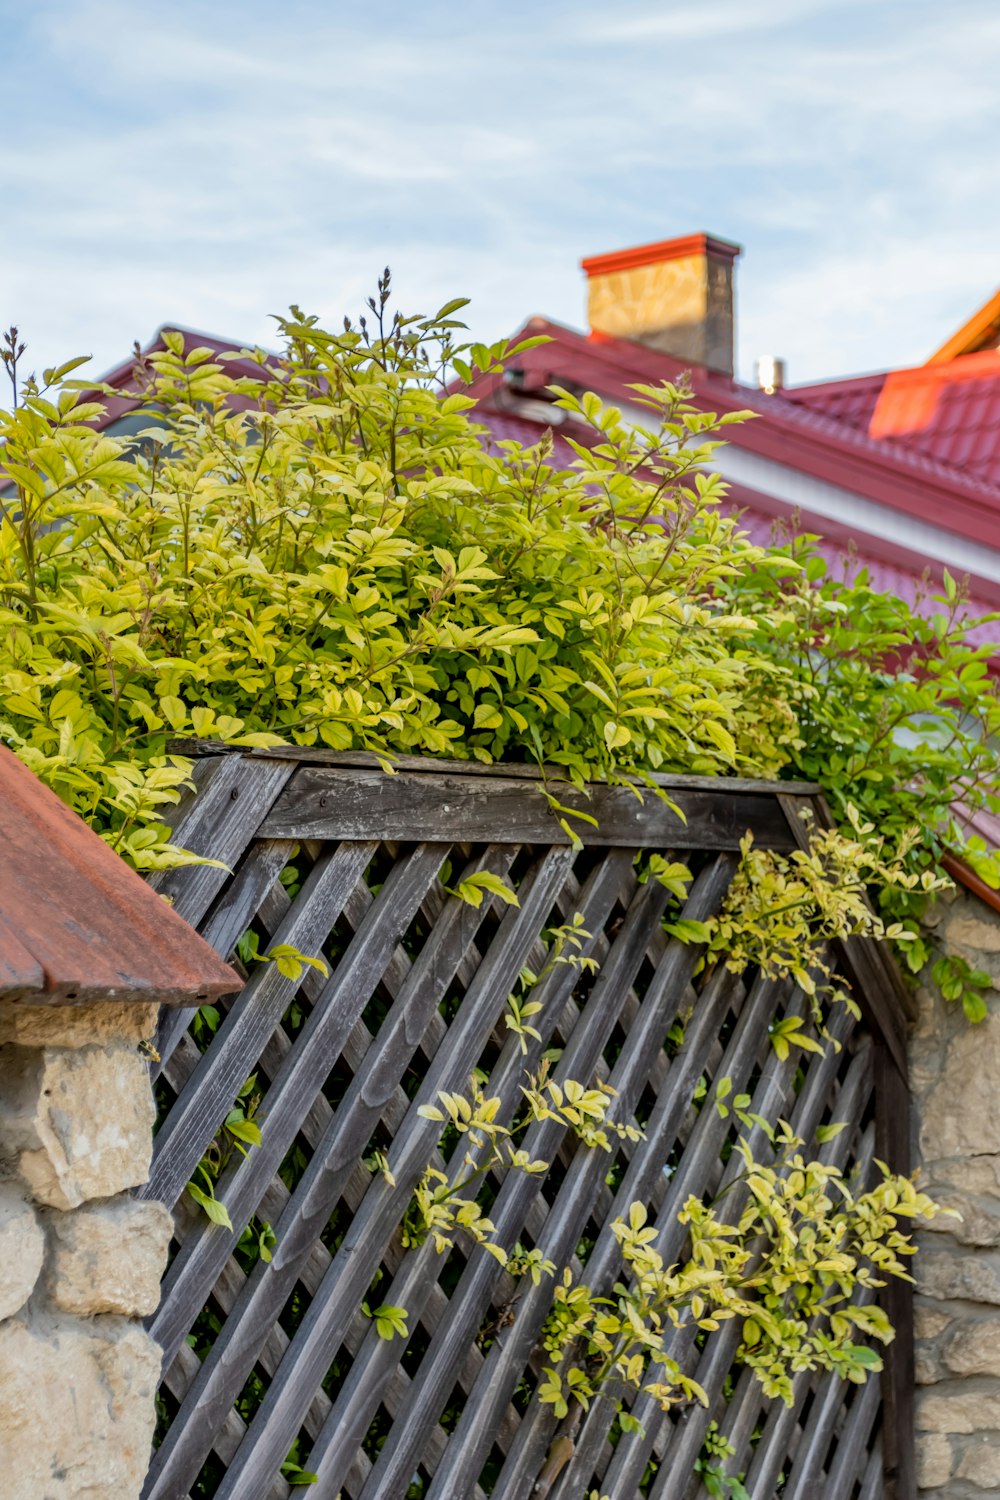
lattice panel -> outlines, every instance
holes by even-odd
[[[893,1066],[878,1027],[854,1026],[844,1008],[833,1020],[841,1049],[777,1060],[767,1029],[780,1015],[806,1013],[795,988],[717,969],[694,977],[699,951],[665,936],[669,893],[636,877],[643,832],[630,809],[617,845],[610,808],[598,844],[515,837],[537,814],[523,782],[509,797],[510,838],[498,827],[489,778],[466,777],[467,798],[414,773],[387,813],[372,812],[370,773],[359,773],[362,810],[343,793],[353,773],[222,756],[198,766],[202,790],[178,835],[232,867],[179,872],[160,883],[224,955],[249,931],[262,953],[278,942],[325,957],[329,977],[307,968],[297,981],[255,964],[245,991],[217,1017],[165,1012],[157,1087],[162,1108],[152,1180],[143,1193],[174,1205],[177,1240],[152,1332],[165,1349],[159,1435],[145,1500],[268,1500],[291,1493],[286,1459],[319,1476],[307,1493],[341,1500],[523,1500],[531,1494],[559,1424],[533,1396],[549,1358],[539,1343],[554,1283],[513,1277],[471,1240],[439,1255],[432,1241],[404,1250],[398,1228],[427,1163],[455,1175],[469,1146],[463,1136],[448,1160],[439,1153],[440,1126],[417,1113],[441,1091],[464,1092],[475,1069],[509,1125],[522,1110],[521,1086],[548,1053],[556,1079],[605,1080],[617,1091],[612,1118],[641,1127],[645,1139],[592,1150],[556,1120],[532,1123],[521,1145],[552,1164],[542,1177],[499,1171],[486,1177],[498,1244],[537,1249],[603,1294],[622,1273],[611,1224],[637,1198],[649,1205],[667,1262],[685,1249],[676,1213],[689,1193],[718,1193],[735,1173],[733,1124],[704,1104],[723,1075],[766,1117],[785,1116],[806,1139],[822,1124],[846,1118],[852,1126],[820,1149],[828,1160],[864,1175],[873,1157],[892,1155],[875,1085]],[[575,1433],[573,1455],[548,1492],[556,1499],[696,1496],[695,1463],[712,1419],[733,1444],[751,1496],[854,1500],[885,1494],[880,1383],[850,1388],[823,1375],[799,1377],[794,1409],[767,1402],[748,1373],[732,1367],[740,1327],[731,1323],[704,1345],[679,1334],[672,1353],[711,1393],[711,1411],[695,1406],[667,1417],[644,1395],[632,1405],[644,1434],[617,1438],[610,1402],[595,1402]],[[678,818],[666,843],[659,803],[653,848],[685,861],[696,875],[682,916],[705,920],[725,898],[744,814]],[[215,1188],[236,1228],[211,1223],[184,1189],[249,1078],[262,1144],[232,1153]],[[531,992],[538,1038],[512,1034],[507,1003],[522,969],[547,970],[552,931],[580,914],[596,973],[557,963]],[[482,869],[501,876],[517,891],[518,907],[488,897],[476,910],[444,888]],[[795,831],[773,797],[745,795],[764,840],[792,842]],[[407,1308],[408,1336],[384,1340],[361,1308],[364,1301]],[[276,1237],[265,1260],[257,1253],[265,1223]]]

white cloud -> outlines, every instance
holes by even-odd
[[[41,364],[86,347],[109,364],[166,318],[249,339],[268,336],[267,314],[295,299],[331,318],[356,307],[388,259],[406,307],[428,307],[460,292],[474,297],[470,316],[484,336],[511,329],[533,311],[580,324],[584,310],[580,255],[703,227],[747,246],[739,282],[744,369],[763,348],[786,354],[797,379],[919,359],[991,292],[1000,275],[995,249],[1000,222],[994,148],[1000,126],[1000,15],[979,0],[955,0],[947,9],[919,0],[708,0],[700,4],[538,5],[512,0],[501,12],[428,0],[420,10],[342,3],[180,0],[157,13],[119,0],[39,0],[19,18],[9,145],[0,159],[0,320],[21,322]]]
[[[697,5],[670,0],[652,10],[639,9],[638,13],[585,19],[581,36],[609,45],[628,45],[637,42],[727,38],[749,32],[773,32],[793,23],[806,21],[838,4],[843,7],[866,0],[703,0]]]

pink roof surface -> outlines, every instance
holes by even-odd
[[[1000,485],[1000,351],[988,350],[947,361],[839,382],[831,382],[784,391],[783,399],[864,431],[873,441],[920,453],[994,485]]]
[[[782,392],[783,398],[792,403],[826,415],[849,426],[866,432],[886,377],[883,372],[844,380],[825,382],[809,386],[789,387]]]
[[[527,397],[533,416],[541,409],[547,387],[554,383],[596,393],[615,404],[631,402],[635,382],[658,383],[690,375],[695,406],[720,413],[751,409],[757,419],[729,429],[725,437],[732,446],[806,477],[841,487],[902,516],[943,529],[1000,553],[1000,484],[889,435],[877,439],[866,430],[794,400],[787,392],[769,396],[702,368],[690,369],[680,361],[638,343],[601,335],[586,335],[541,318],[531,318],[516,337],[543,335],[547,342],[518,356],[520,381],[513,391],[497,377],[483,376],[474,381],[470,392],[481,401],[480,413],[493,406],[506,414],[516,413],[518,393]],[[941,560],[906,550],[906,529],[901,527],[899,541],[878,546],[875,538],[853,538],[883,558],[909,567],[918,578],[926,565],[938,569]],[[789,503],[774,504],[775,498],[745,490],[734,496],[741,505],[755,505],[765,513],[790,512]],[[807,530],[826,530],[840,546],[848,540],[845,527],[832,522],[820,524],[805,516]],[[983,599],[1000,601],[1000,588],[988,579],[972,580]],[[875,382],[869,381],[865,399],[872,402]]]

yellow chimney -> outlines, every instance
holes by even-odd
[[[734,367],[734,263],[741,250],[738,245],[700,233],[583,259],[582,266],[588,278],[588,314],[591,331],[640,342],[681,360],[732,376]]]

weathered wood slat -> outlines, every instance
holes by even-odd
[[[764,1426],[764,1438],[750,1457],[745,1481],[751,1493],[774,1494],[780,1474],[792,1468],[802,1445],[797,1436],[797,1426],[801,1402],[809,1391],[809,1378],[801,1375],[793,1384],[795,1404],[790,1407],[773,1401],[768,1408]],[[820,1492],[825,1500],[826,1492],[825,1488]],[[657,1500],[667,1500],[665,1495]]]
[[[428,1285],[434,1286],[433,1278],[437,1273],[437,1258],[432,1245],[428,1244],[413,1256],[393,1283],[388,1296],[419,1313]],[[379,1399],[379,1385],[372,1378],[375,1365],[386,1366],[385,1345],[369,1338],[370,1363],[360,1373],[352,1368],[349,1385],[353,1387],[355,1421],[365,1425],[372,1409]],[[509,1104],[511,1094],[517,1090],[517,1072],[508,1066],[517,1048],[507,1047],[505,1069],[504,1058],[489,1082],[489,1091]],[[319,1456],[337,1464],[336,1454],[329,1451],[336,1445],[346,1414],[334,1411],[327,1428],[327,1446],[313,1451],[309,1462],[317,1462]],[[526,1210],[526,1222],[532,1241],[538,1240],[544,1218],[541,1201],[536,1198],[533,1205]],[[523,1061],[529,1071],[534,1067],[548,1039],[551,1022],[541,1021],[542,1034]],[[329,1470],[331,1487],[337,1487],[339,1470],[335,1466]],[[585,899],[582,910],[589,913],[593,908]],[[540,1222],[535,1222],[537,1209],[540,1213]],[[329,1471],[323,1466],[324,1478]],[[559,1008],[554,1002],[552,1012]],[[494,1295],[494,1305],[500,1299]]]
[[[468,1072],[468,1054],[463,1050],[439,1063],[437,1057],[413,1106],[414,1122],[407,1133],[402,1157],[390,1159],[397,1184],[394,1188],[376,1181],[346,1237],[338,1266],[311,1305],[300,1330],[294,1366],[279,1373],[255,1422],[262,1428],[256,1447],[279,1451],[310,1379],[327,1364],[342,1335],[344,1308],[362,1294],[374,1260],[368,1246],[375,1246],[375,1262],[417,1179],[441,1128],[433,1122],[423,1122],[415,1113],[422,1103],[433,1101],[439,1088],[460,1088]],[[512,980],[522,964],[541,910],[552,903],[568,869],[564,851],[552,851],[546,858],[527,896],[521,893],[521,908],[512,917],[506,944],[499,936],[482,966],[453,1026],[452,1041],[458,1033],[471,1031],[475,1048],[482,1045],[483,1026],[491,1023],[480,1011],[503,1003]],[[239,1463],[226,1476],[233,1495],[238,1495]],[[503,966],[495,970],[489,959],[499,952]]]
[[[850,980],[855,998],[876,1029],[884,1036],[903,1078],[908,1075],[904,1017],[911,1012],[912,1005],[896,968],[877,943],[853,937],[836,942],[837,952]],[[778,798],[798,847],[808,851],[810,845],[810,827],[802,818],[802,802],[782,795]],[[815,799],[811,805],[814,818],[822,827],[830,824],[828,813],[823,817],[823,804]]]
[[[223,959],[229,959],[238,940],[286,863],[295,845],[289,841],[263,840],[255,842],[248,857],[202,926],[202,936]],[[180,1038],[186,1031],[196,1013],[196,1008],[172,1009],[161,1012],[156,1048],[160,1059],[152,1065],[151,1072],[154,1079],[167,1064]]]
[[[200,1364],[197,1355],[188,1346],[183,1346],[161,1381],[175,1396],[187,1390]],[[226,1462],[234,1455],[246,1432],[246,1424],[236,1410],[231,1410],[216,1436],[214,1451],[219,1458]],[[274,1482],[272,1489],[276,1499],[290,1495],[290,1488],[280,1476]],[[188,1495],[183,1500],[191,1500]]]
[[[659,1235],[655,1245],[667,1265],[681,1258],[687,1234],[675,1216],[689,1194],[719,1193],[732,1182],[739,1166],[733,1157],[727,1167],[721,1167],[721,1151],[730,1126],[711,1108],[702,1110],[655,1220]],[[734,1093],[746,1090],[767,1041],[767,1027],[777,1008],[767,1001],[771,994],[784,992],[783,1004],[777,1007],[778,1014],[794,1009],[795,995],[784,986],[758,979],[741,1011],[732,1038],[715,1076],[732,1076]],[[659,1410],[653,1398],[641,1392],[630,1409],[644,1430],[633,1443],[618,1446],[603,1480],[625,1494],[640,1481],[660,1430]],[[794,1075],[794,1066],[781,1065],[773,1054],[766,1059],[752,1097],[752,1108],[755,1113],[779,1112]],[[692,1336],[688,1330],[674,1337],[669,1352],[684,1367],[691,1363]],[[579,1445],[584,1456],[596,1457],[598,1445],[588,1416]],[[559,1494],[570,1494],[569,1482],[582,1468],[583,1458],[573,1463]],[[680,1465],[671,1467],[678,1486],[687,1478]],[[722,1346],[733,1334],[725,1325],[717,1341]],[[723,1358],[722,1371],[728,1370],[734,1356],[731,1348]],[[739,1213],[740,1199],[736,1196],[729,1206],[730,1213]],[[613,1260],[604,1272],[605,1282],[614,1266]],[[701,1420],[700,1410],[691,1420]]]
[[[793,1476],[787,1490],[787,1500],[810,1500],[816,1493],[824,1493],[825,1465],[836,1420],[842,1409],[844,1396],[843,1382],[831,1373],[821,1379],[810,1414],[809,1423],[796,1450],[796,1459]]]
[[[199,925],[210,903],[228,881],[229,874],[251,841],[258,837],[262,817],[295,769],[287,761],[247,762],[242,756],[210,759],[195,765],[196,791],[187,794],[165,817],[173,837],[182,847],[202,857],[218,861],[220,865],[195,865],[159,872],[149,878],[151,887],[171,900],[175,911],[194,926]]]
[[[718,1194],[726,1180],[720,1155],[729,1127],[712,1108],[701,1110],[684,1145],[682,1160],[663,1191],[648,1171],[626,1176],[586,1268],[585,1281],[605,1295],[622,1270],[618,1246],[610,1230],[610,1221],[626,1214],[632,1200],[653,1201],[651,1220],[660,1231],[656,1246],[668,1265],[680,1256],[687,1233],[676,1221],[676,1213],[690,1194]],[[696,1012],[690,1036],[674,1064],[677,1075],[660,1099],[646,1131],[655,1148],[649,1153],[654,1163],[670,1156],[677,1145],[685,1107],[697,1080],[697,1060],[704,1057],[704,1039],[694,1030],[701,1016]],[[747,1088],[766,1030],[769,1005],[760,1003],[770,986],[761,982],[741,1009],[731,1040],[711,1076],[731,1076],[734,1094]],[[555,1494],[573,1496],[599,1462],[609,1429],[607,1409],[594,1408],[586,1414],[576,1442],[576,1451]],[[641,1441],[650,1445],[641,1458],[637,1444],[628,1444],[617,1459],[630,1461],[629,1477],[615,1479],[618,1486],[639,1482],[654,1444],[660,1421],[654,1414]],[[708,1031],[721,1024],[730,991],[725,975],[719,975],[717,1003]],[[759,1112],[772,1091],[769,1081],[755,1093],[752,1107]],[[701,999],[709,1010],[711,987]],[[651,1402],[650,1412],[659,1411]]]
[[[138,1196],[174,1204],[184,1187],[295,992],[297,982],[282,976],[275,965],[261,967],[231,1008],[184,1092],[156,1137],[150,1181],[138,1191]],[[371,858],[375,847],[372,843],[340,845],[315,866],[278,937],[311,956],[318,952],[359,876]]]
[[[545,780],[557,786],[566,781],[565,769],[557,765],[547,765],[542,772],[537,765],[511,762],[484,764],[478,761],[398,754],[382,757],[363,751],[335,751],[331,749],[291,745],[270,747],[243,747],[214,741],[182,738],[170,742],[170,749],[177,753],[202,758],[238,754],[246,758],[290,760],[298,764],[381,770],[385,762],[396,772],[408,771],[433,775],[443,772],[480,778],[510,777],[528,780]],[[778,791],[790,796],[815,797],[822,792],[817,783],[791,780],[778,782],[764,779],[663,773],[651,773],[650,780],[657,786],[668,788],[675,787],[715,791],[756,792],[773,795]]]
[[[651,1397],[640,1395],[630,1410],[643,1426],[645,1435],[616,1453],[605,1479],[613,1485],[637,1484],[654,1446],[657,1426],[657,1409]],[[699,1407],[688,1411],[679,1427],[674,1429],[666,1455],[661,1454],[660,1475],[673,1477],[673,1482],[691,1473],[712,1414]],[[836,1054],[832,1050],[825,1056],[811,1058],[806,1081],[790,1117],[796,1132],[808,1138],[815,1131],[819,1109],[836,1068]],[[709,1343],[694,1375],[708,1390],[717,1391],[731,1366],[739,1336],[737,1323],[724,1326],[717,1338]],[[849,1111],[859,1107],[870,1088],[870,1063],[867,1056],[853,1064],[843,1099]],[[672,1260],[680,1253],[683,1237],[677,1225],[668,1222],[661,1252]],[[845,1131],[830,1143],[831,1160],[846,1160],[850,1142]],[[689,1364],[691,1341],[688,1336],[675,1341],[670,1353],[684,1365]],[[769,1082],[755,1092],[753,1106],[756,1113],[773,1101]],[[758,1007],[752,994],[746,1010],[748,1025]],[[733,1048],[753,1055],[753,1045]],[[785,1073],[789,1084],[794,1076],[794,1065]],[[736,1166],[730,1167],[724,1181],[731,1179]],[[661,1493],[673,1495],[669,1487]],[[690,1160],[686,1151],[683,1166]],[[706,1133],[713,1127],[706,1123]]]
[[[385,924],[378,899],[360,924],[357,937],[318,1001],[308,1024],[311,1030],[274,1075],[258,1118],[265,1130],[261,1147],[249,1158],[238,1161],[218,1193],[237,1225],[250,1215],[261,1178],[275,1172],[292,1138],[303,1126],[308,1100],[322,1101],[320,1087],[329,1069],[329,1058],[339,1050],[337,1036],[349,1022],[366,990],[358,973],[367,962],[379,967],[391,928]],[[337,1110],[323,1108],[323,1135],[337,1131],[339,1152],[345,1163],[359,1159],[377,1122],[387,1108],[410,1057],[437,1014],[435,1010],[487,911],[453,901],[404,981],[375,1048],[370,1048]],[[163,1348],[172,1349],[172,1338],[183,1335],[185,1308],[204,1297],[233,1240],[211,1227],[204,1230],[195,1246],[188,1240],[168,1272],[165,1299],[153,1331]],[[423,882],[432,880],[440,867],[442,846],[437,846],[419,862],[411,904],[419,902]],[[399,891],[394,887],[382,893],[399,916]],[[502,854],[481,861],[498,873],[507,862]],[[166,1322],[165,1309],[177,1303],[173,1332]],[[311,1143],[320,1150],[320,1138]]]
[[[823,1492],[833,1500],[850,1500],[854,1494],[856,1480],[863,1475],[871,1432],[878,1418],[879,1408],[879,1388],[877,1380],[871,1379],[855,1393],[844,1429],[831,1463]],[[891,1486],[887,1485],[885,1492],[888,1500],[895,1500]]]
[[[908,1074],[905,1027],[901,1010],[885,980],[886,967],[874,960],[875,944],[854,938],[836,943],[842,969],[849,979],[854,993],[866,1019],[884,1040],[902,1080],[907,1080]]]
[[[186,1345],[182,1343],[164,1378],[164,1382],[177,1399],[187,1394],[200,1368],[200,1361]],[[213,1440],[213,1452],[227,1461],[232,1459],[246,1432],[246,1425],[235,1411],[231,1411],[223,1427]],[[213,1300],[225,1313],[231,1311],[246,1279],[231,1260],[213,1290]],[[269,1375],[276,1369],[290,1342],[280,1325],[274,1323],[258,1356],[258,1366]],[[311,1293],[317,1289],[332,1258],[321,1242],[316,1241],[299,1277],[302,1284]],[[393,1415],[397,1412],[409,1385],[409,1376],[397,1366],[383,1394],[384,1406]],[[308,1433],[316,1434],[330,1409],[329,1399],[321,1389],[316,1394],[303,1419],[303,1426]],[[372,1326],[359,1310],[346,1339],[347,1348],[355,1354]],[[482,1360],[479,1350],[474,1347],[468,1351],[459,1379],[465,1378],[471,1386]],[[443,1453],[448,1437],[439,1427],[428,1433],[428,1456],[432,1466],[436,1455]],[[447,1313],[447,1299],[435,1285],[431,1290],[436,1295],[431,1327]],[[352,1204],[359,1202],[367,1185],[366,1179],[353,1193],[353,1180],[345,1195]],[[279,1179],[273,1185],[285,1202],[289,1194]],[[287,1494],[289,1487],[284,1481],[278,1481],[278,1491]],[[399,1118],[403,1115],[408,1103],[403,1095]],[[517,1415],[509,1412],[507,1422]]]
[[[330,1216],[355,1158],[341,1156],[333,1139],[312,1158],[277,1228],[278,1242],[271,1264],[258,1264],[241,1298],[238,1317],[230,1319],[204,1365],[186,1424],[177,1418],[155,1458],[147,1491],[150,1500],[167,1500],[181,1483],[187,1488],[218,1420],[231,1403],[259,1346],[261,1333],[283,1305],[297,1275],[299,1262]],[[508,994],[571,862],[566,850],[549,851],[521,887],[519,908],[509,911],[472,984],[453,1030],[452,1055],[440,1065],[432,1065],[420,1100],[430,1102],[438,1087],[461,1087],[492,1025],[497,1007]],[[353,1222],[332,1273],[337,1272],[333,1286],[321,1289],[341,1314],[330,1342],[335,1349],[349,1318],[363,1296],[382,1249],[404,1211],[414,1185],[436,1143],[436,1127],[418,1116],[413,1104],[401,1160],[392,1160],[398,1186],[376,1179]],[[310,1368],[304,1382],[305,1343],[315,1318],[307,1318],[296,1339],[296,1390],[283,1403],[280,1418],[294,1434],[300,1385],[316,1388],[326,1367],[321,1361]],[[283,1436],[264,1457],[259,1454],[261,1442],[232,1464],[224,1485],[239,1485],[247,1463],[261,1464],[275,1471],[292,1439],[278,1453]],[[265,1421],[283,1389],[274,1383],[255,1422]]]
[[[857,1500],[884,1500],[883,1481],[883,1463],[880,1440],[876,1437],[876,1442],[868,1459]]]
[[[844,1384],[833,1374],[826,1374],[817,1383],[807,1424],[795,1449],[795,1469],[789,1489],[789,1500],[804,1500],[816,1493],[816,1486],[822,1484],[828,1494],[830,1485],[826,1481],[826,1458],[834,1431],[834,1425],[844,1406]],[[742,1404],[746,1421],[754,1421],[760,1409],[760,1385],[754,1393],[750,1388],[751,1373],[747,1370],[747,1393]],[[749,1434],[740,1431],[738,1452],[742,1450]]]
[[[235,1163],[219,1194],[236,1226],[248,1222],[261,1185],[273,1176],[298,1130],[390,958],[401,928],[406,927],[438,873],[448,850],[446,845],[421,846],[395,867],[309,1015],[296,1048],[288,1054],[272,1080],[256,1117],[263,1133],[261,1145]],[[204,1301],[239,1232],[212,1225],[196,1240],[189,1238],[171,1267],[166,1284],[167,1294],[150,1330],[168,1357],[183,1337],[192,1314]],[[352,1161],[361,1155],[371,1127],[367,1121],[343,1144]],[[397,1083],[396,1076],[383,1082],[379,1105],[387,1103]]]
[[[447,1398],[447,1374],[455,1349],[474,1336],[488,1310],[497,1278],[496,1265],[483,1254],[472,1255],[452,1299],[452,1311],[447,1324],[438,1333],[417,1376],[408,1408],[390,1437],[363,1492],[365,1500],[397,1494],[400,1474],[412,1467],[413,1439],[427,1413]],[[642,920],[651,908],[648,890],[640,892],[600,975],[604,982],[600,998],[595,990],[585,1021],[574,1032],[557,1070],[557,1078],[590,1078],[603,1041],[599,1010],[613,1010],[617,995],[631,983],[645,944]],[[493,1210],[499,1244],[510,1245],[531,1201],[537,1196],[537,1184],[522,1174],[508,1174]],[[588,1216],[588,1184],[576,1183],[575,1191],[564,1184],[547,1218],[538,1246],[547,1257],[554,1253],[553,1230],[560,1230],[570,1252],[578,1239],[561,1223],[571,1211],[575,1221]],[[487,1382],[493,1393],[497,1413],[506,1406],[514,1385],[501,1392],[498,1377],[497,1353],[508,1349],[532,1299],[532,1288],[524,1288],[513,1325],[489,1353]],[[565,1131],[557,1122],[547,1121],[531,1126],[523,1147],[532,1156],[551,1160]],[[465,1479],[454,1473],[460,1445],[453,1441],[435,1476],[430,1494],[461,1494]],[[495,1415],[473,1426],[490,1444],[496,1426]],[[464,1406],[481,1405],[484,1380],[482,1376]],[[529,1337],[517,1359],[522,1369],[538,1334]],[[597,1164],[602,1175],[606,1167],[603,1160]],[[470,1459],[478,1471],[481,1460]]]
[[[301,767],[280,794],[258,831],[261,837],[285,839],[354,839],[363,838],[415,840],[447,838],[459,823],[469,838],[485,842],[568,845],[572,842],[549,807],[540,786],[511,778],[497,778],[484,785],[468,777],[401,772],[390,777],[379,771],[352,771]],[[682,844],[686,849],[736,850],[748,829],[763,848],[787,849],[795,843],[783,812],[774,797],[743,793],[722,797],[704,790],[675,789],[668,794],[683,816],[651,791],[641,799],[629,788],[593,785],[588,796],[568,788],[560,796],[561,804],[597,821],[597,827],[579,822],[588,846],[656,847]]]
[[[309,1458],[325,1489],[335,1494],[345,1477],[352,1438],[360,1441],[381,1398],[397,1356],[373,1331],[359,1361],[354,1364],[343,1390]],[[612,852],[596,869],[573,908],[583,914],[588,931],[600,934],[611,910],[623,870],[631,862],[628,855]],[[392,1305],[405,1305],[414,1317],[421,1316],[425,1299],[435,1285],[440,1262],[431,1243],[409,1256],[385,1296]],[[537,993],[543,1006],[538,1022],[540,1037],[523,1061],[530,1070],[549,1041],[564,1002],[573,988],[574,974],[569,966],[556,966]],[[490,1093],[511,1102],[517,1088],[518,1070],[509,1067],[509,1057],[517,1050],[512,1046],[490,1080]]]
[[[650,1149],[636,1154],[621,1182],[613,1208],[592,1251],[583,1277],[596,1293],[604,1296],[621,1261],[609,1223],[633,1200],[652,1200],[663,1176],[663,1164],[670,1156],[702,1067],[707,1041],[721,1029],[740,982],[725,970],[719,970],[703,994],[686,1031],[684,1044],[674,1059],[645,1130]],[[534,1404],[522,1423],[517,1445],[510,1453],[493,1491],[498,1500],[515,1500],[526,1491],[539,1465],[532,1466],[535,1457],[546,1452],[556,1425],[549,1408]],[[592,1464],[611,1422],[603,1411],[588,1415],[577,1443],[578,1451],[585,1447]],[[738,1049],[742,1044],[752,1012],[746,1006],[741,1015],[743,1026],[734,1039]],[[561,1487],[569,1494],[576,1479],[567,1474]],[[760,1007],[758,1024],[762,1035],[764,1008]],[[586,1469],[586,1459],[573,1469]],[[746,1048],[748,1063],[752,1053]]]
[[[699,1405],[688,1409],[680,1423],[669,1432],[666,1450],[650,1492],[650,1500],[675,1500],[678,1476],[690,1476],[703,1443],[710,1419],[725,1419],[725,1406],[717,1397],[716,1409],[707,1411]],[[735,1468],[747,1467],[747,1487],[753,1495],[768,1496],[773,1495],[778,1474],[789,1467],[790,1439],[796,1428],[796,1410],[778,1403],[761,1401],[769,1409],[767,1424],[773,1435],[760,1443],[752,1453],[737,1454],[732,1462]],[[709,1342],[692,1374],[707,1390],[719,1392],[725,1375],[729,1371],[740,1336],[739,1320],[725,1326],[717,1339]],[[830,1143],[830,1164],[843,1168],[849,1159],[849,1133],[843,1132]],[[861,1064],[851,1066],[853,1077],[870,1076],[870,1060],[862,1059]],[[805,1391],[807,1383],[804,1378],[800,1390]],[[632,1410],[638,1413],[638,1403]]]
[[[883,1407],[882,1450],[887,1500],[915,1500],[917,1486],[914,1447],[915,1389],[913,1305],[912,1285],[891,1276],[883,1294],[883,1305],[897,1334],[886,1353],[881,1390]],[[909,1093],[907,1083],[885,1046],[875,1047],[876,1131],[876,1155],[898,1173],[907,1174],[912,1170],[910,1131]]]
[[[548,1312],[551,1293],[547,1285],[526,1288],[508,1336],[490,1352],[484,1371],[463,1411],[454,1440],[429,1492],[430,1500],[444,1500],[451,1494],[460,1494],[487,1454],[496,1416],[510,1398]],[[640,1012],[625,1038],[610,1079],[617,1093],[615,1116],[626,1121],[634,1111],[652,1050],[659,1050],[674,1018],[700,950],[674,942],[668,948],[649,985]],[[564,1264],[583,1231],[594,1189],[602,1181],[607,1168],[599,1153],[578,1148],[547,1220],[540,1248],[557,1264]],[[411,1454],[410,1433],[399,1423],[377,1463],[363,1500],[389,1500],[394,1475],[398,1478]],[[734,862],[721,857],[695,880],[683,912],[689,919],[716,910],[732,878]],[[468,1311],[448,1322],[447,1340],[459,1339],[483,1312],[480,1289],[488,1268],[473,1260],[453,1301],[458,1303],[468,1282]],[[581,1024],[560,1062],[556,1077],[589,1077],[597,1056],[588,1047],[589,1034]],[[509,1176],[493,1210],[499,1230],[506,1212],[516,1218],[518,1205],[528,1191],[538,1191],[532,1180]],[[608,1005],[620,1004],[633,978],[632,947],[622,947],[622,971],[609,981]],[[548,1121],[532,1127],[524,1147],[534,1156],[547,1156]],[[434,1379],[417,1380],[409,1420],[420,1422],[418,1402],[431,1400]],[[642,921],[636,922],[636,939],[646,945]],[[446,1369],[448,1357],[444,1349],[439,1360]]]

